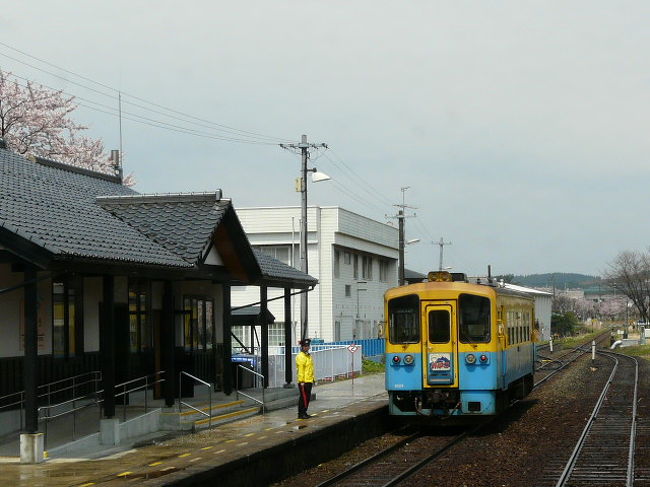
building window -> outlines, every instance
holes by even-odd
[[[214,301],[204,296],[185,296],[183,301],[184,303],[184,347],[186,351],[201,350],[210,350],[213,348],[214,336]]]
[[[351,285],[345,285],[345,296],[347,297],[351,297]]]
[[[339,276],[340,278],[340,251],[335,249],[334,254],[334,277],[338,278]]]
[[[341,322],[339,321],[335,321],[334,334],[334,341],[336,342],[341,341]]]
[[[363,256],[362,259],[362,278],[365,279],[371,280],[372,278],[372,257],[370,256]]]
[[[268,325],[268,334],[269,346],[283,346],[285,340],[284,333],[285,327],[284,323],[274,323]]]
[[[358,256],[356,253],[353,257],[353,278],[356,279],[358,278]]]
[[[288,265],[291,265],[291,245],[282,245],[280,246],[252,246],[266,255],[270,256]]]
[[[344,254],[344,264],[349,265],[350,265],[352,260],[351,257],[351,253],[347,251],[345,251]]]
[[[130,282],[128,295],[129,297],[129,341],[130,351],[134,353],[141,351],[150,350],[152,347],[152,325],[149,318],[149,296],[150,294],[146,285]]]
[[[79,336],[82,330],[82,326],[76,327],[79,317],[78,310],[81,294],[81,285],[76,285],[76,282],[71,280],[67,281],[56,281],[52,283],[53,308],[52,351],[54,357],[72,357],[82,350],[78,350]]]
[[[386,260],[380,260],[379,263],[379,278],[381,282],[388,282],[389,264],[390,263]]]

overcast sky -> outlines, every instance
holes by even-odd
[[[282,139],[297,141],[302,133],[332,150],[312,152],[313,165],[334,179],[309,186],[309,204],[336,205],[382,221],[395,212],[405,186],[405,201],[418,216],[407,220],[407,239],[421,238],[419,243],[408,246],[406,266],[423,273],[438,267],[439,237],[453,244],[444,247],[444,265],[469,274],[485,273],[489,263],[494,274],[560,272],[601,273],[620,250],[645,250],[649,244],[650,144],[650,1],[615,1],[389,1],[371,0],[271,1],[83,1],[14,2],[0,12],[0,43],[106,85],[99,86],[0,45],[0,68],[85,99],[76,116],[110,149],[119,147],[116,89],[123,91],[123,145],[126,172],[134,172],[140,193],[223,190],[237,207],[300,204],[293,182],[299,171],[299,157],[274,145]],[[221,136],[250,139],[247,132],[223,132],[210,122],[257,134],[254,140],[269,144],[238,143],[182,133],[190,129]],[[148,124],[171,123],[178,133],[125,119],[136,115],[149,118]],[[175,119],[165,116],[162,107],[178,110]],[[202,126],[188,124],[189,116],[203,119]],[[145,111],[133,103],[159,111]]]

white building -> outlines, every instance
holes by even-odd
[[[398,233],[396,228],[338,207],[323,207],[313,206],[308,208],[308,272],[320,282],[308,295],[308,335],[312,338],[321,338],[327,341],[335,341],[379,337],[382,331],[383,313],[383,295],[386,290],[397,285]],[[301,211],[299,206],[281,207],[237,208],[237,214],[252,246],[294,267],[300,267],[299,253]],[[269,310],[275,317],[276,324],[269,328],[269,345],[283,345],[284,308],[282,300],[269,301]],[[258,288],[248,287],[233,287],[232,307],[259,302]],[[300,298],[295,295],[292,306],[293,337],[299,336]],[[237,332],[244,343],[250,343],[249,328]],[[269,300],[280,295],[280,291],[269,290]]]

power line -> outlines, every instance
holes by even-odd
[[[209,139],[229,142],[253,144],[264,145],[277,145],[271,142],[247,139],[241,139],[218,134],[213,134],[199,131],[195,129],[188,128],[136,114],[131,112],[123,111],[117,108],[76,95],[70,93],[60,89],[56,89],[44,84],[38,83],[42,87],[58,92],[82,101],[77,103],[77,105],[91,110],[127,120],[157,128],[162,128],[170,131]],[[30,84],[33,81],[13,73],[7,73],[8,76],[23,80]],[[20,87],[27,88],[27,86],[15,81]]]
[[[15,48],[0,41],[0,45],[17,52],[23,55],[61,71],[112,91],[115,94],[108,94],[102,91],[74,81],[67,78],[14,57],[1,52],[0,55],[29,67],[88,90],[100,95],[114,99],[116,95],[121,94],[142,102],[159,108],[175,115],[181,115],[193,120],[185,120],[185,122],[200,125],[196,121],[209,124],[214,128],[218,127],[218,129],[241,137],[279,141],[291,141],[292,139],[270,136],[229,126],[208,120],[177,110],[162,105],[122,91],[110,86],[56,65]],[[173,116],[130,101],[123,102],[167,117]]]
[[[349,179],[358,188],[362,190],[374,200],[381,204],[384,209],[391,206],[391,203],[386,199],[379,196],[381,193],[370,186],[368,182],[359,176],[356,178],[352,178],[349,174],[355,175],[357,174],[348,169],[348,173],[341,168],[342,162],[338,162],[330,157],[325,153],[322,155],[329,161]]]
[[[366,179],[361,176],[351,167],[345,162],[341,156],[337,154],[334,150],[330,150],[338,159],[341,164],[361,182],[365,185],[372,190],[371,195],[378,198],[384,204],[387,206],[391,206],[391,202],[388,198],[384,197],[382,192],[379,191],[368,183]]]

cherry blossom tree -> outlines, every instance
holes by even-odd
[[[71,120],[71,115],[78,107],[74,97],[65,96],[62,91],[51,90],[28,81],[23,85],[9,73],[0,70],[0,135],[11,150],[21,154],[31,154],[67,163],[79,167],[112,175],[116,174],[116,167],[106,154],[101,140],[87,137],[82,134],[88,128]],[[128,185],[133,183],[132,175],[125,180]]]
[[[641,319],[647,323],[650,319],[650,252],[624,251],[619,253],[615,259],[609,265],[609,269],[605,272],[605,277],[610,287],[618,291],[629,299],[637,310]]]

